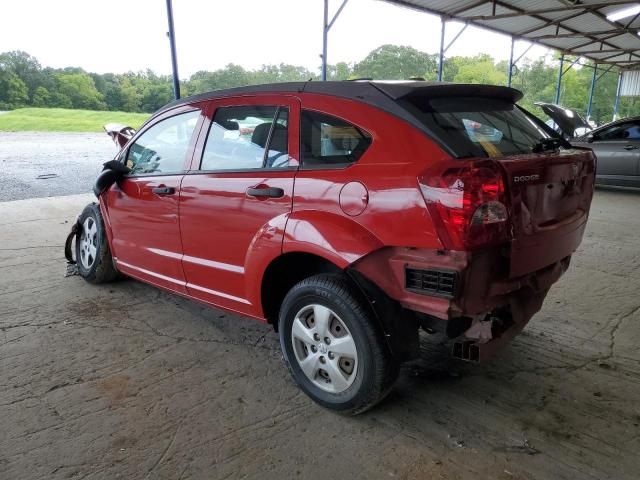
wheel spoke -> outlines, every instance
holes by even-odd
[[[307,377],[313,381],[320,365],[319,360],[319,356],[314,354],[309,354],[306,358],[299,362],[300,367]]]
[[[296,317],[293,323],[292,328],[292,336],[308,345],[315,343],[313,337],[311,329],[306,328],[302,321],[299,317]]]
[[[95,237],[97,230],[96,222],[94,221],[92,221],[90,226],[89,231],[92,237]]]
[[[338,365],[336,360],[330,360],[325,364],[326,368],[325,368],[329,376],[332,385],[335,391],[341,392],[348,387],[349,383],[340,369]]]
[[[316,304],[313,308],[314,313],[315,327],[318,334],[322,339],[324,337],[328,334],[330,317],[332,313],[331,310],[321,305]]]
[[[95,246],[90,244],[89,247],[89,252],[92,258],[95,259],[96,257],[96,252],[97,250]]]
[[[293,319],[290,329],[290,340],[293,344],[294,357],[305,376],[318,388],[327,392],[338,393],[345,391],[352,385],[357,375],[358,353],[354,339],[347,326],[334,311],[327,307],[316,303],[310,303],[303,307]],[[339,336],[333,336],[332,327]]]
[[[336,338],[332,340],[330,345],[328,349],[339,357],[348,357],[354,359],[356,358],[357,354],[355,343],[350,335],[345,335],[344,337]]]

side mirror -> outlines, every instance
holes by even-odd
[[[93,188],[94,194],[98,197],[122,177],[130,172],[131,170],[117,160],[113,160],[105,163],[103,166],[103,170],[97,178]]]
[[[594,141],[594,135],[592,134],[588,134],[586,137],[587,144],[588,143],[593,143]]]

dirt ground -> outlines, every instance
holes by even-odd
[[[106,286],[91,286],[78,277],[65,278],[61,247],[70,223],[91,197],[84,195],[0,203],[0,479],[222,479],[226,478],[303,479],[638,479],[640,462],[640,194],[600,190],[596,194],[587,235],[567,274],[553,289],[545,305],[523,333],[492,364],[471,365],[451,360],[440,339],[423,335],[421,360],[403,368],[395,389],[383,404],[360,417],[346,418],[320,408],[299,392],[283,366],[276,335],[265,325],[193,303],[129,279]]]

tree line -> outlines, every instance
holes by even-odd
[[[37,59],[25,52],[13,51],[0,54],[0,110],[28,107],[53,107],[134,112],[153,112],[173,99],[171,76],[159,75],[150,70],[120,74],[107,73],[103,74],[92,73],[76,67],[57,69],[41,66]],[[352,63],[339,63],[328,66],[328,80],[343,80],[361,78],[384,79],[407,79],[417,77],[435,81],[437,75],[438,57],[407,46],[384,45],[372,51],[361,61]],[[304,67],[285,64],[265,65],[252,71],[234,63],[214,71],[200,71],[181,81],[182,96],[213,90],[253,84],[293,81],[319,80],[319,74]],[[512,86],[523,91],[524,97],[520,104],[526,108],[534,109],[534,101],[554,102],[559,60],[550,54],[539,59],[524,61],[513,70]],[[451,82],[506,85],[508,65],[506,61],[495,61],[490,55],[482,54],[471,57],[454,56],[446,58],[443,70],[443,80]],[[586,113],[593,69],[586,67],[573,67],[563,75],[560,104]],[[611,120],[618,75],[613,69],[597,81],[591,117],[596,123],[603,123]],[[618,116],[638,115],[638,105],[635,98],[620,98]],[[566,57],[568,65],[573,59]],[[600,74],[605,68],[600,66]]]

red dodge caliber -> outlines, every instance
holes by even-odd
[[[419,328],[439,330],[451,338],[453,356],[469,361],[486,360],[522,329],[541,306],[550,287],[563,274],[584,233],[593,192],[595,159],[590,151],[572,147],[516,104],[522,93],[506,87],[415,82],[310,82],[255,86],[207,93],[177,101],[160,110],[131,138],[116,135],[125,145],[95,185],[100,204],[88,205],[77,222],[76,255],[80,275],[94,284],[112,280],[120,273],[202,302],[270,323],[278,330],[285,361],[300,388],[322,406],[349,413],[360,413],[382,400],[396,379],[399,363],[417,357]]]

